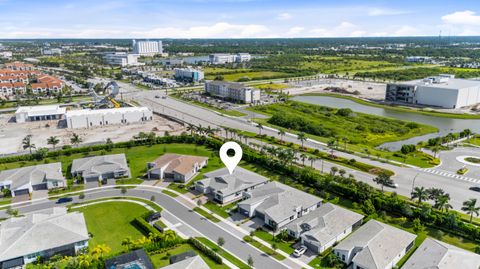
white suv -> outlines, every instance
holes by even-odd
[[[307,248],[306,246],[302,245],[300,247],[295,250],[293,254],[295,257],[299,257],[303,255],[306,252]]]

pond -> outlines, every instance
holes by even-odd
[[[476,133],[480,133],[480,119],[458,119],[439,117],[414,113],[404,112],[365,105],[346,99],[326,96],[296,96],[291,99],[293,100],[318,105],[326,106],[336,108],[349,108],[356,112],[358,112],[386,117],[426,124],[438,128],[439,132],[415,137],[405,140],[393,142],[385,143],[379,146],[381,148],[387,148],[390,150],[399,150],[403,144],[416,144],[421,141],[425,141],[431,138],[445,135],[451,132],[459,132],[465,129],[469,129]]]

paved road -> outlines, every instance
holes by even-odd
[[[215,243],[219,237],[223,237],[225,240],[224,248],[246,262],[250,254],[253,259],[255,268],[301,268],[285,259],[288,266],[266,255],[244,241],[232,233],[227,231],[220,226],[207,220],[170,196],[164,194],[157,190],[150,190],[144,187],[136,189],[129,189],[126,195],[142,198],[149,200],[152,195],[155,196],[155,202],[173,215],[187,225]],[[122,196],[120,189],[106,189],[87,192],[83,201],[116,196]],[[30,205],[18,207],[20,213],[23,214],[53,207],[58,205],[53,201],[46,200],[41,202],[36,202]],[[5,209],[0,212],[0,217],[6,217]],[[74,197],[74,202],[80,201],[78,197]]]
[[[467,189],[475,184],[472,182],[437,174],[421,169],[400,167],[342,152],[335,152],[336,155],[350,159],[353,158],[361,162],[370,164],[388,169],[395,172],[394,180],[400,186],[396,189],[389,189],[405,196],[409,197],[413,186],[438,187],[443,189],[450,194],[451,200],[450,202],[454,209],[459,210],[465,200],[472,198],[476,198],[480,200],[480,193],[471,191]],[[133,98],[143,104],[150,107],[160,113],[166,114],[196,125],[209,126],[213,127],[225,126],[251,132],[258,133],[259,129],[255,125],[244,118],[225,117],[206,109],[170,98],[163,99],[159,98],[155,98],[155,95],[164,94],[164,91],[142,91],[128,94],[128,98]],[[354,174],[356,178],[373,186],[379,188],[372,180],[373,176],[370,174],[361,172],[344,167],[341,167],[349,173]],[[306,141],[304,146],[325,151],[329,151],[327,147],[313,141]],[[300,144],[296,136],[287,136],[283,137],[285,141]],[[265,128],[262,133],[271,136],[279,137],[276,131]],[[326,167],[332,166],[325,162]]]

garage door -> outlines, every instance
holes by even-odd
[[[35,185],[31,186],[33,187],[33,190],[43,190],[47,189],[47,183],[44,183]]]
[[[86,180],[84,181],[89,182],[97,182],[98,181],[98,177],[88,177],[84,179]]]
[[[15,190],[14,192],[15,196],[23,195],[28,194],[29,194],[29,190],[28,189],[24,189],[22,190]]]
[[[313,252],[317,254],[319,253],[319,247],[315,246],[317,245],[312,244],[305,240],[303,240],[303,244],[309,249]]]

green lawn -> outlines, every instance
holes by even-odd
[[[275,239],[274,241],[272,234],[263,230],[257,230],[254,235],[267,242],[270,244],[275,243],[279,249],[288,254],[292,254],[295,250],[292,246],[295,242],[296,241],[286,242],[283,241]]]
[[[207,264],[210,268],[215,269],[228,269],[229,267],[223,264],[222,265],[218,264],[210,258],[205,255],[189,244],[188,243],[184,243],[172,249],[162,253],[158,254],[150,255],[150,258],[155,268],[161,268],[170,265],[169,259],[169,255],[176,255],[191,250],[195,251]]]
[[[249,269],[250,267],[242,261],[237,258],[226,251],[208,239],[201,237],[196,238],[205,245],[216,252],[225,259],[226,259],[236,266],[241,269]]]
[[[103,203],[90,205],[83,207],[74,209],[73,211],[83,212],[85,217],[88,231],[93,235],[89,242],[89,247],[92,248],[99,244],[105,244],[112,248],[112,254],[118,253],[125,249],[121,245],[122,240],[130,236],[134,239],[144,236],[141,232],[130,223],[136,218],[148,211],[142,206],[134,203],[122,202],[105,202]]]
[[[221,220],[215,217],[201,208],[200,207],[196,207],[195,206],[194,211],[198,213],[207,219],[213,222],[220,222]]]
[[[264,84],[255,85],[254,87],[262,90],[266,90],[277,91],[285,89],[292,87],[286,84],[274,83],[266,83]]]
[[[203,205],[211,211],[220,216],[224,218],[228,218],[230,216],[227,212],[236,206],[236,203],[231,203],[227,205],[223,206],[220,205],[216,203],[209,201]]]
[[[162,190],[162,193],[166,194],[172,197],[176,197],[179,196],[175,193],[171,191],[167,190]]]
[[[273,250],[273,249],[262,244],[249,236],[246,236],[242,239],[244,239],[244,241],[252,245],[266,254],[273,257],[278,260],[284,260],[286,257]]]
[[[238,81],[243,79],[244,78],[248,78],[248,80],[260,80],[278,78],[287,77],[288,75],[289,74],[283,72],[267,71],[250,71],[246,72],[242,72],[226,74],[221,74],[223,77],[225,81]],[[208,75],[208,74],[204,77],[208,80],[214,80],[217,75],[218,74],[212,75]]]

